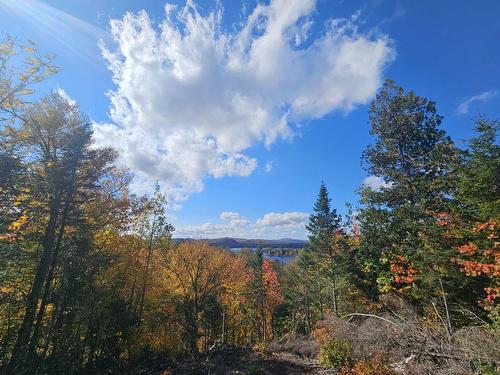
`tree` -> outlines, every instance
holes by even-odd
[[[19,129],[7,128],[5,134],[8,139],[17,143],[20,153],[26,155],[26,164],[30,163],[32,169],[37,175],[31,191],[39,196],[47,196],[47,201],[42,203],[42,211],[35,213],[41,219],[40,226],[44,228],[40,241],[42,252],[27,301],[23,320],[13,352],[11,363],[14,369],[24,362],[36,345],[39,335],[39,322],[46,308],[47,296],[57,263],[64,233],[70,211],[73,207],[77,172],[83,159],[83,152],[90,142],[90,124],[82,116],[77,109],[59,94],[54,93],[29,110],[28,121],[24,121]],[[33,327],[39,297],[43,299],[38,311],[37,324]],[[27,214],[34,217],[35,211]]]
[[[43,365],[48,350],[52,356],[75,354],[69,349],[80,350],[81,343],[66,341],[75,334],[73,329],[81,324],[84,314],[75,313],[89,300],[88,291],[92,289],[94,267],[89,264],[89,256],[92,252],[92,235],[96,223],[106,220],[87,210],[95,200],[106,194],[105,187],[115,173],[112,164],[117,154],[108,149],[91,149],[91,124],[74,104],[56,92],[41,100],[26,111],[25,120],[15,127],[5,127],[3,134],[5,143],[11,145],[12,149],[26,169],[28,178],[23,182],[22,216],[28,224],[25,235],[30,241],[24,241],[23,247],[33,253],[33,273],[28,276],[32,281],[25,302],[16,342],[13,349],[10,364],[12,371]],[[37,363],[37,350],[42,348],[41,363]],[[115,197],[124,191],[119,188],[114,190]],[[115,205],[111,204],[107,213],[112,214]]]
[[[453,202],[453,208],[446,223],[451,236],[457,240],[453,260],[467,276],[467,282],[464,286],[462,298],[471,298],[477,301],[489,314],[490,319],[498,325],[500,321],[500,311],[498,307],[498,299],[500,299],[500,252],[498,240],[500,231],[500,184],[500,148],[496,140],[500,123],[480,117],[474,122],[477,136],[469,140],[467,150],[463,151],[457,167],[457,189]]]
[[[14,39],[8,36],[0,41],[0,197],[0,284],[6,286],[0,294],[0,321],[7,322],[5,339],[2,343],[1,365],[4,365],[8,358],[7,354],[12,343],[14,327],[17,322],[17,311],[22,302],[23,294],[28,287],[26,281],[26,272],[33,264],[32,251],[21,251],[31,246],[25,246],[29,241],[21,234],[29,225],[29,218],[26,213],[30,197],[29,187],[24,182],[30,178],[29,171],[23,161],[23,155],[17,152],[17,143],[12,141],[6,133],[8,127],[19,124],[31,104],[28,97],[33,93],[35,84],[42,81],[58,71],[52,63],[53,57],[48,55],[41,57],[35,42],[29,41],[27,45],[16,46]],[[15,61],[21,61],[23,64],[16,64]]]
[[[169,289],[181,321],[183,332],[183,340],[186,350],[191,353],[197,353],[199,349],[200,339],[202,337],[201,326],[203,315],[213,306],[214,298],[218,301],[223,289],[223,279],[227,264],[227,260],[223,251],[209,246],[207,242],[193,241],[184,241],[170,250],[168,260],[166,264],[166,275]]]
[[[475,128],[477,136],[469,140],[467,150],[463,151],[459,162],[457,178],[456,180],[457,186],[455,203],[457,204],[457,210],[460,210],[462,218],[466,220],[481,221],[500,218],[500,147],[497,142],[497,134],[500,127],[500,121],[490,121],[483,117],[478,117],[475,122]]]
[[[309,233],[309,243],[303,256],[310,256],[312,259],[308,262],[312,265],[319,271],[326,271],[332,284],[332,307],[335,314],[338,313],[337,275],[335,260],[335,252],[332,243],[334,237],[341,227],[341,217],[337,214],[336,209],[332,209],[326,185],[322,182],[320,188],[318,196],[314,206],[314,213],[310,215],[309,222],[306,227]],[[317,279],[321,276],[316,275]]]
[[[314,206],[314,212],[311,216],[310,214],[309,223],[305,226],[309,233],[309,248],[314,252],[322,254],[332,255],[331,243],[331,239],[335,232],[340,228],[341,218],[336,212],[336,209],[331,209],[331,202],[326,185],[322,181],[318,196]]]
[[[172,234],[174,230],[173,226],[166,221],[166,216],[165,211],[167,202],[165,195],[161,193],[159,184],[156,184],[154,192],[149,202],[148,201],[138,218],[137,228],[139,237],[143,239],[146,243],[146,260],[144,266],[139,294],[138,313],[140,325],[144,308],[144,300],[150,276],[150,267],[152,260],[154,250],[163,248],[165,252],[169,247]],[[131,300],[133,300],[134,289],[132,289],[131,296]]]
[[[453,191],[452,165],[456,157],[456,150],[451,140],[440,127],[442,118],[437,112],[435,103],[412,92],[407,92],[388,79],[371,104],[369,118],[371,126],[370,133],[375,136],[375,143],[369,146],[363,154],[363,160],[369,174],[377,176],[385,182],[377,191],[365,186],[361,190],[361,201],[363,206],[358,215],[363,237],[362,243],[356,256],[358,264],[357,268],[362,271],[368,294],[374,298],[381,292],[395,290],[401,292],[413,292],[414,296],[422,298],[434,289],[443,276],[443,267],[449,263],[449,256],[442,251],[447,247],[425,245],[432,236],[426,236],[438,228],[439,215],[447,211],[450,197]]]
[[[25,99],[34,92],[33,88],[34,84],[41,82],[50,76],[58,72],[58,68],[53,65],[53,56],[49,55],[41,56],[36,45],[33,41],[29,40],[27,45],[20,45],[21,53],[16,49],[13,37],[7,36],[4,40],[0,41],[0,125],[5,126],[21,119],[26,120],[25,112],[30,103]],[[18,68],[21,64],[15,65],[12,60],[17,54],[21,58],[25,69],[20,72]]]
[[[255,330],[258,336],[258,341],[262,342],[265,341],[266,328],[265,305],[265,290],[263,274],[264,250],[263,252],[262,246],[258,246],[254,253],[252,254],[253,284],[255,306],[256,320],[255,318],[256,328]]]
[[[281,291],[281,286],[276,272],[272,263],[266,259],[262,261],[262,271],[263,297],[263,320],[264,324],[263,331],[263,340],[268,340],[273,338],[273,321],[272,321],[274,309],[284,300]]]

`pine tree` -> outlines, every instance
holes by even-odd
[[[369,294],[374,297],[380,292],[395,290],[402,292],[417,292],[416,285],[421,287],[415,297],[432,296],[432,289],[439,285],[444,266],[449,263],[448,254],[443,253],[445,246],[434,241],[440,216],[447,211],[453,188],[452,168],[456,155],[456,150],[451,140],[440,127],[443,118],[437,113],[435,103],[412,92],[407,92],[388,79],[371,105],[370,112],[371,134],[376,137],[375,143],[367,148],[363,157],[368,173],[382,178],[386,184],[377,190],[366,187],[361,189],[363,207],[358,216],[363,234],[363,240],[357,257],[358,269],[362,269]]]
[[[336,209],[331,209],[331,202],[326,185],[322,181],[316,202],[314,206],[314,212],[311,216],[310,214],[309,223],[305,226],[309,233],[309,247],[313,252],[324,255],[331,255],[331,239],[335,232],[340,229],[341,217],[337,214]]]
[[[302,257],[302,262],[304,265],[309,264],[308,269],[303,270],[307,273],[314,273],[314,279],[319,280],[323,277],[331,281],[331,291],[332,309],[336,314],[338,310],[337,279],[337,266],[335,263],[335,253],[332,245],[332,241],[335,235],[341,228],[341,217],[337,214],[336,209],[331,209],[331,202],[326,185],[322,181],[316,202],[314,206],[314,213],[310,215],[309,222],[306,227],[309,233],[309,243]],[[323,314],[323,294],[324,290],[320,290],[316,297],[320,306],[321,314]]]
[[[475,122],[475,128],[477,136],[469,141],[469,149],[463,152],[459,169],[459,177],[457,180],[457,185],[456,202],[461,213],[461,216],[470,220],[483,221],[491,219],[500,219],[500,147],[496,140],[498,131],[500,128],[500,121],[489,121],[481,116]]]
[[[476,314],[483,315],[488,311],[488,316],[498,327],[500,323],[500,280],[498,276],[500,272],[499,260],[500,248],[498,240],[500,232],[500,147],[497,142],[497,134],[500,127],[500,121],[491,121],[480,116],[475,122],[476,137],[468,141],[469,148],[463,152],[457,167],[457,189],[453,202],[453,208],[450,215],[448,226],[458,242],[452,259],[467,277],[461,289],[460,298],[473,309],[477,304],[485,309],[481,311],[476,310]]]

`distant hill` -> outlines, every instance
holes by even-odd
[[[225,248],[254,248],[261,246],[264,248],[285,248],[298,249],[303,248],[307,241],[303,240],[286,238],[274,240],[252,239],[235,238],[227,237],[223,237],[225,238],[206,239],[210,245]],[[174,242],[177,243],[184,241],[191,241],[194,239],[188,238],[173,238]]]

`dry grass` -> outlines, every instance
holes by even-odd
[[[323,336],[335,337],[352,343],[354,361],[366,361],[374,358],[378,359],[382,358],[396,373],[413,374],[453,375],[462,374],[497,374],[500,368],[500,333],[486,326],[474,326],[463,328],[450,334],[441,324],[421,318],[399,299],[389,303],[398,305],[397,311],[393,306],[382,313],[372,314],[350,314],[342,318],[330,318],[319,323],[318,329]]]

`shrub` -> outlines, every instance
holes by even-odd
[[[372,358],[372,359],[363,360],[357,361],[351,369],[344,367],[340,373],[340,375],[396,375],[395,371],[389,367],[379,359]]]
[[[330,368],[335,368],[350,367],[352,363],[352,348],[351,344],[347,341],[338,339],[334,337],[327,344],[321,348],[320,353],[320,363],[323,367]]]
[[[262,353],[264,354],[266,351],[266,347],[264,343],[262,342],[258,342],[254,344],[253,349],[255,352]]]

